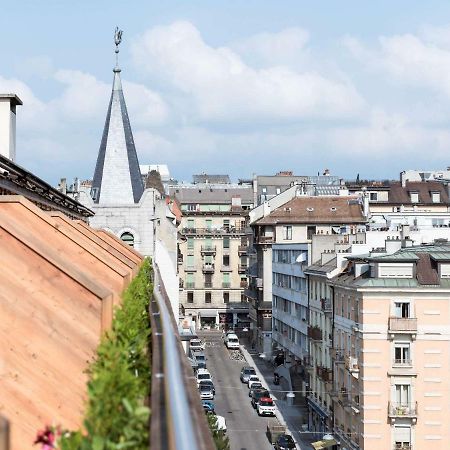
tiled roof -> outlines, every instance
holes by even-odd
[[[363,214],[361,205],[356,197],[340,196],[334,196],[330,197],[297,197],[288,202],[281,207],[276,209],[269,215],[255,223],[258,225],[267,225],[281,223],[293,223],[335,224],[365,223],[366,220]]]
[[[111,323],[114,303],[119,303],[121,293],[138,269],[143,258],[128,250],[126,244],[107,239],[81,221],[72,222],[62,215],[43,211],[21,196],[1,196],[0,201],[0,259],[2,266],[0,273],[0,340],[2,344],[0,348],[0,402],[3,414],[11,423],[11,448],[18,450],[29,449],[38,429],[57,418],[66,428],[75,429],[80,426],[86,393],[86,369],[100,340],[101,334]]]

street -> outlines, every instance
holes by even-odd
[[[248,364],[244,361],[235,361],[230,359],[229,352],[223,343],[221,331],[201,331],[199,335],[206,343],[207,368],[211,373],[216,389],[215,405],[217,414],[223,416],[226,420],[231,450],[268,450],[273,449],[265,435],[268,421],[277,422],[275,418],[269,417],[259,417],[251,405],[247,385],[241,382],[239,377],[241,368]]]

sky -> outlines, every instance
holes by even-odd
[[[282,0],[137,1],[97,0],[24,0],[4,3],[0,20],[0,92],[17,93],[24,103],[17,111],[17,162],[55,186],[61,178],[92,179],[112,86],[113,68],[115,61],[113,36],[116,25],[124,30],[120,53],[123,88],[140,164],[167,164],[173,178],[190,181],[193,173],[228,174],[235,180],[289,169],[299,175],[315,175],[328,167],[332,174],[347,178],[397,179],[400,171],[410,169],[438,170],[450,166],[450,1],[389,0],[298,1]]]

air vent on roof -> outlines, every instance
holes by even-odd
[[[305,209],[309,212],[315,211],[314,210],[314,208],[312,207],[308,207]]]
[[[284,211],[289,212],[291,212],[291,208],[290,207],[286,207],[285,209],[284,207]]]
[[[334,212],[338,209],[336,207],[332,207],[331,206],[330,211]]]

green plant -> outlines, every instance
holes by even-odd
[[[209,427],[213,437],[214,442],[216,446],[217,450],[230,450],[229,438],[226,436],[224,431],[218,429],[216,416],[212,414],[207,414],[207,418]]]
[[[152,288],[150,280],[151,266],[150,261],[146,258],[140,271],[123,294],[123,301],[121,307],[116,309],[111,330],[103,338],[97,350],[96,357],[88,369],[88,398],[84,421],[85,432],[65,432],[59,442],[62,450],[90,450],[149,449],[149,422],[150,410],[146,405],[150,392],[151,371],[149,350],[150,330],[148,306]]]

